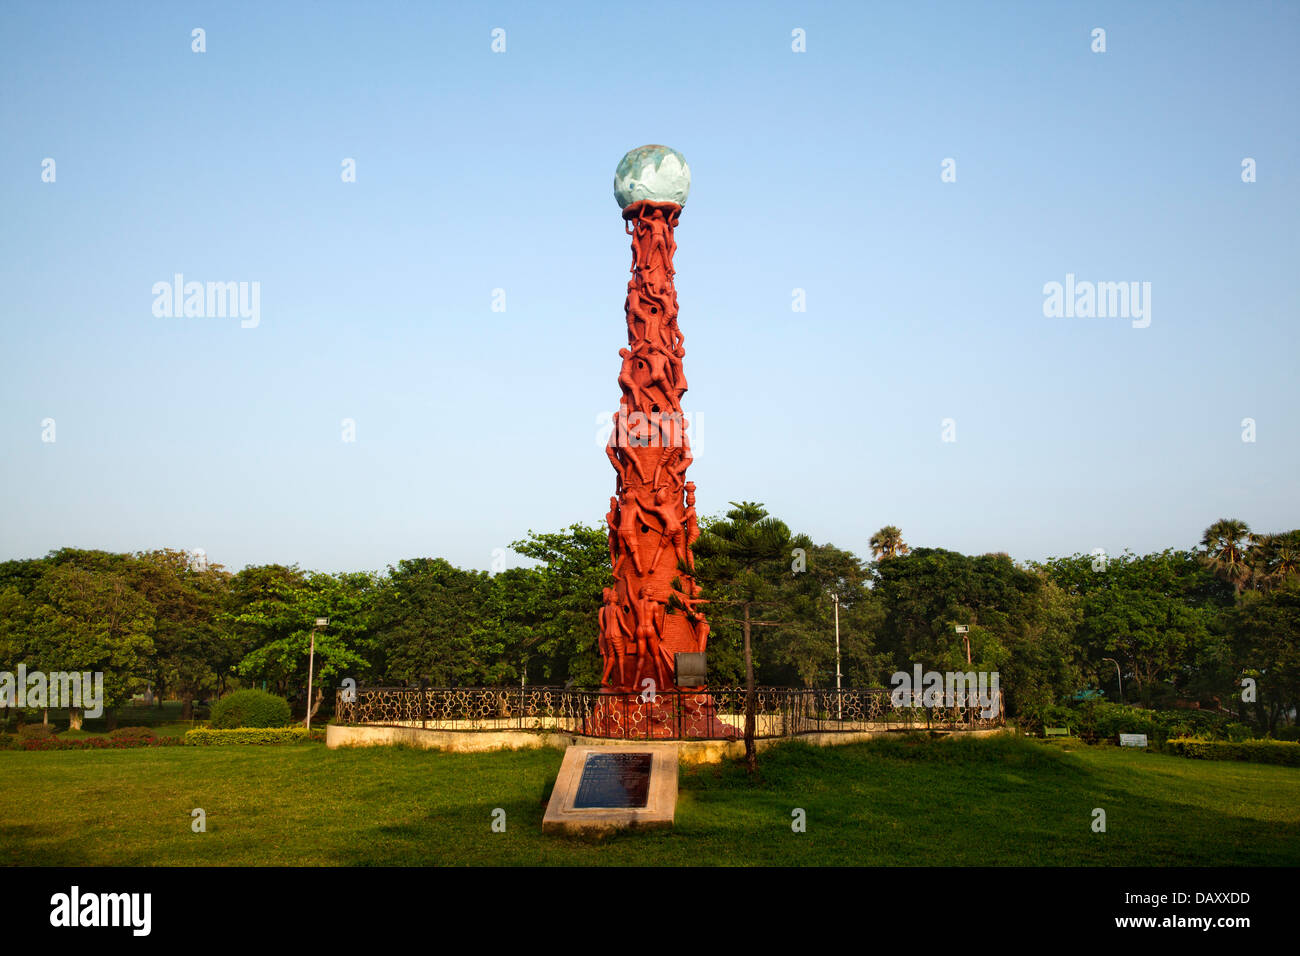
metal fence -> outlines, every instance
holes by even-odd
[[[335,724],[413,727],[446,731],[546,731],[619,739],[730,739],[744,736],[746,690],[732,687],[695,691],[677,690],[650,695],[537,686],[521,688],[493,687],[458,688],[378,687],[336,691]],[[991,716],[974,696],[924,707],[919,695],[901,702],[886,688],[826,690],[763,687],[755,690],[755,737],[789,737],[813,733],[839,733],[905,729],[962,731],[1002,726],[1001,700]]]

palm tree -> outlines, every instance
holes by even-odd
[[[1233,585],[1235,592],[1239,595],[1251,576],[1251,568],[1247,560],[1248,549],[1251,536],[1249,527],[1245,522],[1235,519],[1220,519],[1205,530],[1200,545],[1206,549],[1201,559],[1221,579]]]
[[[907,554],[912,549],[902,540],[901,531],[898,527],[890,525],[884,527],[871,537],[869,544],[877,561]]]
[[[1262,589],[1266,590],[1274,586],[1283,584],[1290,578],[1300,573],[1300,529],[1287,532],[1251,536],[1252,546],[1247,556],[1251,579]]]

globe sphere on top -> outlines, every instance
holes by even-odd
[[[614,180],[614,193],[619,206],[624,209],[633,203],[641,201],[668,202],[684,205],[690,190],[690,170],[683,156],[675,150],[661,145],[645,145],[629,151],[618,164]]]

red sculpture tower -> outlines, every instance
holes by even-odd
[[[615,191],[632,244],[632,264],[625,305],[628,345],[619,352],[622,362],[618,380],[622,393],[606,452],[616,474],[615,493],[606,516],[614,584],[605,590],[600,619],[600,648],[603,660],[602,688],[611,695],[596,717],[603,724],[628,716],[626,696],[634,694],[642,712],[631,723],[647,722],[652,737],[656,726],[683,719],[683,708],[692,721],[713,721],[711,700],[698,684],[685,689],[678,686],[677,654],[706,651],[709,631],[694,573],[693,544],[699,534],[693,483],[685,479],[692,458],[681,400],[688,387],[683,368],[683,337],[677,324],[678,304],[673,279],[674,234],[689,187],[689,170],[678,152],[659,146],[649,146],[627,153],[616,174]],[[657,694],[671,692],[655,712]]]

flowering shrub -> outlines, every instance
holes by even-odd
[[[108,735],[112,739],[125,739],[140,740],[147,743],[156,740],[157,736],[152,728],[144,726],[129,726],[115,729]]]
[[[52,736],[19,741],[18,749],[29,751],[70,750],[89,750],[130,749],[149,746],[178,746],[183,742],[177,737],[134,737],[130,736],[118,737],[107,737],[99,736],[76,739],[63,739]]]
[[[17,736],[19,740],[24,741],[38,739],[48,739],[54,737],[57,733],[52,725],[43,723],[37,723],[33,724],[27,724],[17,730]]]

